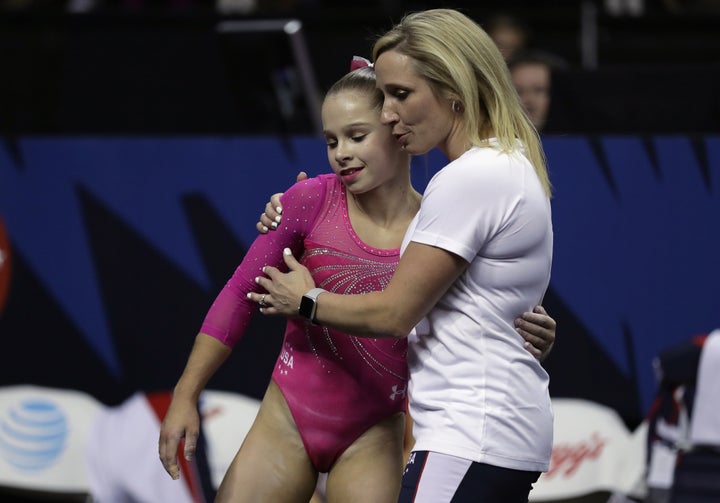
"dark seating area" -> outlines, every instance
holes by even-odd
[[[0,10],[0,56],[3,68],[0,83],[0,132],[14,134],[313,134],[311,107],[287,33],[281,30],[225,32],[217,28],[221,22],[298,19],[318,96],[344,71],[352,55],[369,56],[372,39],[406,11],[433,6],[431,2],[373,2],[362,8],[342,2],[310,2],[315,8],[298,8],[240,15],[219,13],[210,3],[197,2],[195,9],[148,8],[144,10],[114,7],[108,2],[105,8],[80,13],[57,9]],[[720,16],[717,12],[671,11],[649,1],[642,16],[614,15],[603,9],[603,2],[510,2],[456,2],[482,24],[501,9],[519,18],[529,27],[531,45],[555,54],[568,64],[554,77],[553,100],[547,133],[644,133],[711,132],[720,130],[720,37],[717,32]]]

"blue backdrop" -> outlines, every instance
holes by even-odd
[[[255,236],[255,223],[269,195],[287,188],[301,169],[312,175],[328,171],[323,140],[307,137],[27,137],[6,140],[0,151],[0,214],[9,242],[0,271],[10,288],[5,299],[0,292],[0,384],[31,383],[84,389],[106,403],[117,403],[135,390],[171,387],[177,378],[206,309]],[[554,194],[555,259],[547,306],[559,322],[557,346],[547,363],[553,395],[585,397],[615,406],[630,423],[645,415],[656,389],[651,360],[662,349],[720,326],[720,136],[617,137],[551,136],[544,139]],[[258,320],[216,380],[212,386],[260,396],[267,382],[282,331],[276,320]],[[439,152],[414,159],[413,181],[420,191],[445,160]]]

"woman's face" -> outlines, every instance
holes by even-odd
[[[456,114],[452,111],[451,104],[448,100],[438,98],[426,80],[416,72],[414,60],[410,57],[393,50],[381,54],[377,59],[375,66],[378,87],[384,95],[384,102],[381,117],[382,122],[392,127],[392,134],[408,153],[413,155],[424,154],[436,146],[450,158],[450,144],[457,135],[458,123]]]
[[[374,189],[398,176],[408,176],[409,164],[409,157],[400,147],[392,135],[389,127],[381,123],[378,109],[373,107],[375,97],[365,92],[348,90],[339,92],[326,97],[322,109],[323,132],[327,146],[328,160],[333,170],[352,193],[359,194]]]

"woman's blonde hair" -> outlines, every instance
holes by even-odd
[[[417,73],[429,82],[437,96],[450,100],[456,100],[462,105],[468,139],[474,146],[488,146],[488,134],[494,134],[502,151],[509,152],[517,150],[517,139],[522,142],[526,155],[532,164],[547,194],[552,193],[546,166],[545,158],[538,133],[525,112],[511,80],[508,68],[494,42],[479,25],[462,13],[451,9],[433,9],[407,14],[399,23],[375,42],[372,59],[376,60],[382,53],[393,50],[413,58]]]

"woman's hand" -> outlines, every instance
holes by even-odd
[[[263,271],[267,277],[256,277],[256,283],[268,293],[248,293],[247,298],[260,304],[260,310],[263,314],[272,315],[280,315],[288,317],[298,316],[301,297],[316,286],[307,268],[302,265],[294,258],[290,249],[286,248],[282,254],[290,272],[284,273],[272,266],[264,266]]]
[[[268,233],[270,229],[275,230],[280,222],[281,220],[282,207],[280,203],[280,198],[284,193],[276,193],[271,196],[270,200],[266,205],[264,213],[261,214],[259,220],[256,224],[256,228],[260,234]]]
[[[260,234],[264,234],[271,230],[275,230],[281,221],[282,207],[280,199],[283,194],[283,192],[272,194],[269,202],[266,205],[264,213],[261,214],[259,220],[256,224],[256,228]],[[308,178],[307,174],[301,170],[296,178],[296,182],[299,182]]]
[[[532,312],[524,312],[521,317],[515,320],[515,325],[517,332],[525,339],[524,348],[539,360],[542,361],[546,358],[552,349],[556,335],[556,323],[554,319],[550,317],[542,306],[536,306]]]

